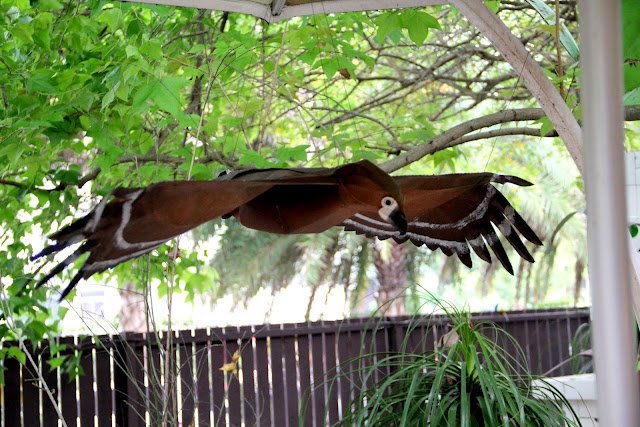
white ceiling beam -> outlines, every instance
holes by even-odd
[[[134,0],[138,3],[159,4],[164,5],[202,9],[208,9],[247,14],[257,17],[271,23],[275,23],[287,19],[298,16],[336,13],[375,10],[382,10],[402,8],[419,7],[449,4],[449,0],[342,0],[320,1],[291,6],[283,4],[281,9],[275,7],[282,0],[274,0],[273,7],[270,0],[146,0]],[[279,15],[273,12],[280,11]]]

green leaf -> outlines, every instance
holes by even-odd
[[[239,159],[239,164],[252,164],[258,168],[265,168],[270,166],[269,162],[264,159],[260,154],[254,151],[250,150],[243,150],[241,155]]]
[[[410,39],[418,46],[421,46],[428,34],[428,26],[422,25],[418,17],[415,15],[413,15],[411,24],[408,27],[408,31]]]
[[[399,138],[401,142],[410,141],[428,141],[434,137],[435,137],[435,133],[432,129],[422,128],[420,129],[412,130],[404,133]]]
[[[35,70],[29,77],[27,81],[27,90],[31,93],[39,93],[54,94],[59,91],[52,85],[53,75],[53,71],[44,69],[39,70]]]
[[[575,40],[567,29],[565,25],[561,23],[560,36],[560,41],[565,49],[574,60],[578,60],[579,56],[579,49]],[[543,18],[547,24],[555,26],[556,22],[555,15],[555,11],[544,2],[544,0],[526,0],[538,13]],[[555,35],[555,29],[553,34]]]
[[[38,46],[46,50],[50,50],[50,37],[48,32],[46,31],[39,31],[34,34],[33,39],[34,37],[34,43]]]
[[[266,60],[263,65],[264,69],[268,72],[273,72],[275,69],[275,62],[271,60]]]
[[[399,32],[403,28],[400,17],[398,12],[387,12],[383,14],[379,17],[374,20],[375,25],[376,23],[377,29],[375,40],[376,42],[381,43],[393,32]]]
[[[551,122],[549,118],[545,116],[538,120],[536,122],[541,124],[540,131],[541,131],[541,135],[544,136],[546,135],[554,129],[554,125]]]
[[[40,11],[53,10],[58,10],[62,8],[63,6],[64,5],[57,0],[39,0],[38,3],[38,10]]]
[[[20,348],[16,346],[13,346],[8,348],[8,355],[14,358],[19,361],[22,365],[26,365],[26,355]]]
[[[200,180],[204,181],[206,180],[210,180],[214,178],[212,171],[205,165],[201,163],[196,163],[193,165],[191,177],[195,180]]]
[[[59,356],[48,360],[47,361],[50,367],[49,372],[51,372],[62,365],[65,362],[66,358],[65,356]]]
[[[18,22],[12,27],[10,31],[13,36],[20,41],[25,44],[34,44],[33,36],[34,32],[34,28],[30,25],[23,22]]]
[[[637,224],[633,224],[629,226],[631,237],[634,238],[638,235],[639,229],[638,225]]]
[[[624,105],[628,106],[631,105],[640,105],[640,87],[638,87],[626,93],[623,98]]]
[[[110,89],[105,95],[102,100],[101,107],[101,111],[105,110],[107,106],[109,106],[114,99],[115,98],[115,94],[120,85],[120,81],[118,81],[115,86]]]
[[[126,45],[125,51],[128,58],[139,58],[141,57],[140,53],[137,48],[137,47],[132,45],[128,45],[127,47]]]
[[[179,77],[170,77],[162,80],[154,94],[154,102],[163,110],[176,115],[181,111],[182,104],[181,106],[179,89],[187,85],[188,81]]]
[[[181,110],[182,106],[180,100],[180,89],[188,84],[190,80],[180,77],[170,77],[157,81],[153,81],[139,89],[134,97],[133,104],[133,109],[138,109],[147,101],[151,101],[156,104],[159,108],[172,114],[177,115]]]
[[[625,62],[623,67],[624,75],[625,92],[629,92],[636,88],[640,87],[640,0],[622,0],[622,7],[623,43],[623,53]]]
[[[33,28],[40,31],[49,31],[55,18],[54,14],[47,12],[39,12],[36,16],[32,22]]]
[[[27,10],[31,9],[30,0],[16,0],[15,2],[15,6],[19,9],[23,11],[27,11]],[[12,2],[8,3],[11,4],[11,3]]]
[[[107,26],[110,32],[113,32],[121,28],[124,28],[124,20],[122,12],[119,8],[110,8],[102,11],[97,17],[97,21]]]
[[[138,35],[142,33],[143,31],[143,27],[139,21],[137,20],[133,20],[128,23],[127,27],[126,32],[127,37],[133,37]]]
[[[353,76],[355,68],[352,62],[348,59],[342,56],[336,56],[331,58],[325,59],[321,61],[321,65],[324,73],[328,78],[332,78],[339,70],[344,68],[348,70],[350,75]]]
[[[493,13],[497,13],[499,9],[500,4],[500,0],[496,1],[491,0],[493,1],[484,1],[484,3]]]
[[[279,147],[276,153],[276,158],[283,161],[287,161],[291,159],[295,161],[300,161],[302,162],[307,161],[307,150],[309,147],[309,145],[301,145],[293,147]]]
[[[163,55],[162,44],[154,39],[150,41],[146,42],[142,45],[140,49],[140,53],[147,56],[150,60],[163,60]]]

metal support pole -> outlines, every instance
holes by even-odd
[[[624,182],[623,137],[621,18],[620,0],[580,0],[580,16],[582,88],[582,120],[584,133],[585,165],[584,171],[587,202],[587,223],[589,267],[592,295],[592,328],[597,384],[599,425],[640,427],[640,402],[631,309],[629,264],[628,259]]]

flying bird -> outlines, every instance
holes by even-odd
[[[118,188],[105,198],[88,214],[50,236],[54,243],[33,256],[32,260],[58,252],[67,247],[82,242],[76,250],[36,283],[37,289],[85,253],[90,253],[84,263],[61,294],[63,300],[79,281],[150,252],[175,237],[217,217],[228,218],[232,216],[248,228],[281,234],[319,233],[335,226],[343,226],[346,230],[381,239],[392,238],[400,243],[410,241],[418,246],[425,245],[432,250],[440,249],[448,256],[455,254],[468,268],[472,265],[470,250],[474,251],[483,261],[492,262],[488,246],[507,271],[513,275],[513,269],[494,226],[500,231],[521,257],[530,262],[535,262],[517,233],[536,245],[542,245],[541,240],[492,183],[510,183],[525,187],[532,184],[518,177],[488,173],[457,174],[429,176],[391,176],[370,162],[365,160],[333,168],[302,168],[242,170],[224,174],[212,181],[184,181],[162,182],[141,188]]]

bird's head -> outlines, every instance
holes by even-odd
[[[401,234],[406,234],[408,225],[406,217],[395,198],[391,196],[384,196],[381,201],[378,211],[380,218],[397,228]]]
[[[393,226],[402,234],[407,233],[407,220],[402,208],[404,198],[400,189],[394,179],[388,174],[370,162],[364,160],[341,167],[337,174],[340,178],[343,185],[341,190],[343,194],[359,204],[363,210],[378,214],[381,220]]]

